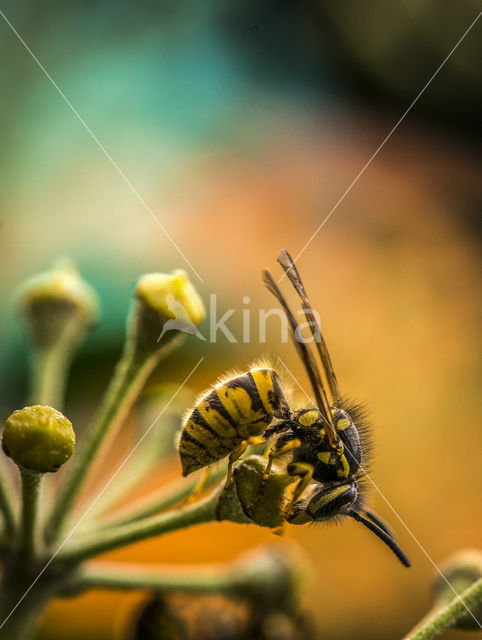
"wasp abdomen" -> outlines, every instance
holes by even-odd
[[[289,409],[278,374],[271,368],[258,368],[222,382],[200,399],[192,412],[187,418],[183,426],[179,447],[179,451],[184,475],[211,464],[227,456],[238,448],[242,442],[252,436],[262,434],[274,416],[283,416]]]

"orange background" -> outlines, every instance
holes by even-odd
[[[438,160],[426,167],[415,132],[409,126],[402,139],[384,152],[308,248],[298,263],[315,308],[319,309],[342,391],[369,404],[375,437],[374,481],[436,565],[458,549],[477,545],[480,539],[479,484],[480,428],[477,420],[476,383],[478,370],[476,289],[478,276],[476,248],[462,221],[455,213],[457,192],[472,180],[470,160],[465,167],[428,137],[423,140],[423,150]],[[258,278],[261,267],[273,265],[279,246],[285,245],[295,252],[311,234],[320,218],[306,215],[310,199],[323,199],[325,212],[345,184],[340,175],[351,176],[372,147],[377,135],[357,137],[356,148],[320,151],[316,139],[297,140],[296,158],[277,158],[257,179],[261,167],[236,160],[236,169],[211,161],[203,177],[216,175],[217,193],[196,204],[202,215],[185,230],[183,247],[203,273],[208,291],[217,291],[222,306],[239,308],[242,296],[251,295],[251,307],[272,305]],[[429,607],[429,590],[435,571],[429,559],[376,491],[371,491],[370,505],[390,522],[414,566],[405,571],[376,538],[351,521],[339,526],[288,527],[288,534],[308,553],[313,577],[305,595],[306,605],[315,615],[325,638],[397,638],[407,631]],[[108,555],[125,561],[162,562],[207,562],[228,560],[255,543],[274,540],[270,533],[253,527],[214,523],[154,540]],[[206,357],[191,386],[199,392],[227,368],[247,366],[252,358],[264,353],[279,354],[306,386],[307,382],[290,344],[279,345],[275,320],[269,345],[211,345],[192,341],[175,357],[169,359],[156,377],[169,380],[172,369],[179,383],[202,354]],[[76,600],[56,603],[49,609],[44,622],[44,637],[111,638],[118,619],[125,620],[140,596],[93,593]],[[209,250],[209,229],[215,229],[221,241]],[[152,245],[165,246],[164,237],[151,235]],[[173,461],[171,474],[179,473],[178,461]],[[186,211],[195,205],[187,195]],[[287,138],[286,149],[296,142]],[[454,631],[445,637],[459,637]]]
[[[370,69],[393,80],[373,87],[359,66],[344,66],[343,44],[338,42],[339,59],[302,10],[284,24],[278,5],[262,20],[254,8],[239,18],[242,3],[229,3],[233,23],[207,19],[220,8],[168,10],[164,5],[139,9],[130,3],[46,3],[42,10],[27,1],[7,4],[8,15],[205,281],[197,278],[9,30],[0,22],[5,64],[0,72],[3,84],[0,215],[0,293],[6,302],[22,278],[48,267],[57,256],[71,255],[102,296],[104,320],[74,362],[65,412],[80,435],[101,396],[121,349],[131,283],[142,273],[185,268],[206,302],[216,293],[219,317],[230,308],[237,309],[227,326],[240,337],[242,308],[272,308],[273,300],[260,281],[262,267],[277,271],[276,256],[283,245],[296,256],[338,201],[337,208],[297,262],[314,307],[319,311],[342,393],[369,405],[375,443],[372,478],[406,525],[406,529],[377,491],[370,491],[369,505],[389,522],[414,566],[405,570],[377,538],[351,520],[339,526],[288,526],[286,535],[306,552],[312,573],[303,604],[315,616],[323,640],[398,640],[428,611],[436,566],[455,551],[480,544],[480,305],[480,162],[470,113],[477,101],[474,64],[477,33],[471,35],[341,201],[345,192],[472,19],[472,4],[463,2],[456,21],[446,6],[435,15],[426,1],[427,21],[418,23],[414,3],[404,23],[399,15],[406,3],[370,3],[365,15],[351,11],[345,24],[352,57],[358,44]],[[277,319],[270,320],[269,343],[232,344],[221,337],[216,345],[191,338],[159,367],[151,384],[182,381],[202,355],[206,358],[190,381],[192,398],[230,368],[246,369],[255,357],[280,355],[304,385],[308,383],[291,345],[280,343]],[[125,562],[220,563],[261,542],[284,543],[260,528],[218,523],[172,534],[108,554]],[[51,604],[42,622],[38,640],[118,640],[144,595],[98,592]],[[27,348],[13,318],[12,304],[0,308],[0,408],[5,417],[25,401]],[[137,415],[134,411],[102,474],[89,484],[93,496],[128,450]],[[139,493],[180,474],[178,459],[172,458]],[[235,30],[252,38],[244,50],[234,35]],[[49,484],[62,481],[67,465]],[[405,92],[393,93],[393,84],[405,85]],[[423,51],[416,50],[412,41],[423,39]],[[365,27],[372,16],[375,36]],[[447,640],[466,636],[448,631]],[[384,45],[397,57],[385,56]]]

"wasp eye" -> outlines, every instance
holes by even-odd
[[[321,416],[319,411],[315,409],[311,409],[302,412],[298,417],[298,421],[301,425],[306,426],[310,426],[316,423],[322,422],[323,420]]]
[[[336,423],[336,429],[340,431],[340,430],[344,430],[348,428],[351,424],[349,420],[345,417],[339,419]]]

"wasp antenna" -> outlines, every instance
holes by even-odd
[[[390,528],[388,524],[379,516],[371,510],[364,509],[364,515],[370,520],[374,523],[388,535],[393,539],[395,539],[395,536],[393,532]]]
[[[409,567],[411,566],[410,561],[392,537],[386,533],[383,529],[370,520],[366,519],[358,512],[352,510],[346,513],[355,520],[361,523],[371,531],[388,546],[404,566]]]

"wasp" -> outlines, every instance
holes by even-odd
[[[308,341],[302,334],[302,328],[269,271],[263,271],[263,282],[281,305],[287,318],[293,343],[309,379],[315,406],[291,409],[280,376],[273,368],[256,368],[221,382],[202,396],[184,421],[179,446],[184,476],[228,456],[229,460],[225,488],[219,499],[218,506],[231,481],[234,463],[246,450],[250,444],[273,443],[266,451],[267,464],[258,489],[260,496],[269,477],[274,459],[289,456],[286,472],[296,483],[284,512],[284,519],[295,524],[326,521],[348,516],[363,524],[388,546],[406,567],[411,563],[398,545],[386,524],[374,513],[364,507],[364,482],[370,449],[368,424],[359,407],[350,405],[342,398],[327,346],[296,267],[288,252],[284,248],[277,259],[301,301],[301,306],[316,349],[309,348]]]
[[[249,445],[263,444],[266,440],[263,434],[275,418],[283,422],[290,418],[291,412],[279,374],[274,369],[266,367],[256,367],[245,373],[221,381],[199,398],[194,409],[185,417],[179,442],[179,452],[184,476],[229,456],[225,490],[230,484],[234,462],[245,452]],[[206,476],[204,476],[194,493],[199,493]],[[221,495],[217,505],[221,503],[223,497]]]

